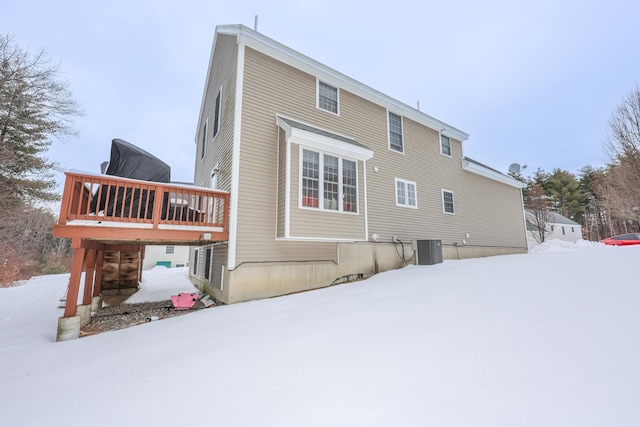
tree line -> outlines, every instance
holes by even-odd
[[[60,199],[53,173],[56,165],[45,156],[54,138],[65,138],[75,134],[71,119],[83,113],[73,97],[67,83],[60,79],[60,66],[44,50],[33,53],[20,47],[10,35],[0,35],[0,286],[5,286],[17,280],[24,279],[37,274],[63,272],[67,270],[69,258],[69,242],[52,236],[52,229],[57,217],[45,206]]]
[[[549,173],[539,168],[530,176],[525,177],[521,172],[510,172],[511,176],[527,184],[523,192],[525,207],[531,212],[534,219],[536,238],[539,242],[545,240],[544,227],[548,220],[548,212],[556,212],[582,225],[584,239],[596,241],[613,235],[640,232],[640,89],[636,87],[626,95],[614,111],[609,121],[607,137],[603,145],[607,158],[607,163],[602,167],[584,166],[576,174],[558,168]]]

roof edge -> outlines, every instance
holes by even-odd
[[[216,26],[216,34],[235,35],[241,42],[243,38],[247,45],[266,54],[304,71],[315,74],[311,71],[316,71],[328,78],[330,84],[340,82],[339,86],[357,95],[397,112],[402,112],[403,116],[460,141],[465,141],[469,138],[468,134],[448,124],[410,106],[346,75],[311,58],[267,36],[241,24],[233,24]],[[212,58],[214,52],[215,44],[212,50]]]

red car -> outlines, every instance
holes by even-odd
[[[608,245],[622,246],[631,245],[636,245],[640,244],[640,233],[626,234],[614,236],[601,240],[601,243]]]

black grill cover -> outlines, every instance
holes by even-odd
[[[170,167],[159,159],[144,150],[121,139],[113,139],[112,143],[110,160],[105,174],[120,177],[155,182],[170,183]],[[142,218],[150,219],[152,213],[155,196],[155,191],[125,189],[112,186],[102,185],[100,191],[96,191],[91,201],[90,212],[94,213],[104,210],[107,216]],[[166,219],[169,195],[166,191],[162,196],[162,219]],[[186,208],[185,212],[173,213],[169,216],[187,216]]]
[[[170,167],[165,163],[146,151],[121,139],[112,139],[111,155],[108,167],[105,173],[110,175],[147,181],[169,183],[170,181]]]

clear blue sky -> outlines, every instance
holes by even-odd
[[[385,4],[368,1],[171,1],[112,0],[108,2],[3,0],[1,32],[12,34],[20,45],[34,51],[44,48],[62,63],[63,76],[87,114],[75,122],[80,137],[54,143],[49,156],[66,169],[98,171],[100,162],[108,160],[111,138],[121,138],[146,149],[172,166],[172,179],[192,182],[195,150],[194,137],[215,26],[241,23],[253,28],[255,15],[259,16],[258,31],[413,107],[419,101],[421,110],[470,134],[464,154],[504,172],[513,161],[528,165],[525,175],[540,167],[548,171],[559,168],[575,172],[585,165],[602,166],[605,160],[602,148],[612,110],[630,90],[640,83],[640,2],[636,0],[550,1],[488,1],[456,0],[433,2],[399,0]]]

